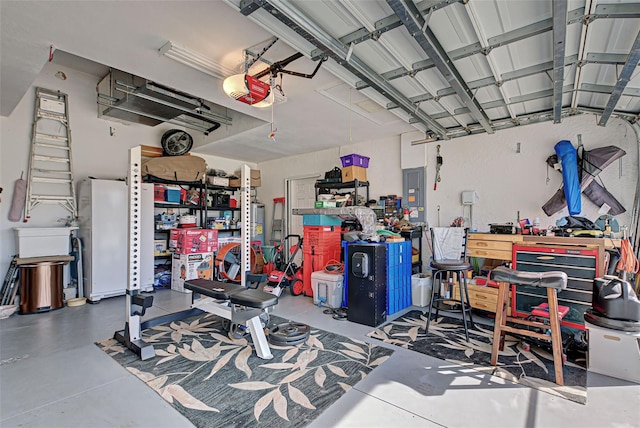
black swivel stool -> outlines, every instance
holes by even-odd
[[[463,318],[466,340],[469,342],[467,315],[471,326],[473,326],[473,322],[467,284],[467,278],[468,272],[472,272],[473,268],[471,264],[466,259],[466,246],[467,230],[464,230],[464,238],[463,251],[460,259],[436,259],[434,250],[434,257],[431,263],[432,275],[432,289],[426,328],[428,334],[432,310],[435,306],[437,319],[440,308],[442,302],[459,302]],[[439,284],[451,275],[458,276],[459,300],[439,295],[436,299],[436,288],[440,289]],[[436,242],[436,237],[433,229],[431,229],[431,235],[432,243]],[[453,293],[452,289],[449,293]]]

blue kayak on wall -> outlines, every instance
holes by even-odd
[[[554,149],[561,162],[562,168],[564,194],[566,201],[568,210],[570,215],[578,215],[581,211],[581,193],[577,151],[569,140],[562,140],[555,145]]]

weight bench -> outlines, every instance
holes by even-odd
[[[194,292],[192,307],[220,316],[236,324],[245,325],[249,329],[258,357],[265,359],[272,359],[272,355],[261,323],[260,316],[278,303],[277,296],[260,290],[247,288],[237,284],[201,279],[193,279],[184,282],[184,288]],[[196,293],[204,296],[196,300]]]

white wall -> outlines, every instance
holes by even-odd
[[[427,220],[430,226],[438,225],[437,207],[440,206],[440,221],[443,226],[447,225],[455,218],[463,215],[463,207],[459,201],[463,190],[475,190],[481,197],[473,209],[473,227],[481,231],[488,231],[488,223],[515,222],[518,210],[522,219],[540,217],[543,228],[554,223],[556,219],[567,214],[565,210],[551,217],[545,215],[541,207],[562,184],[561,174],[549,168],[547,184],[546,158],[554,153],[554,146],[559,140],[568,139],[577,147],[577,135],[582,133],[582,141],[587,150],[614,144],[627,152],[620,165],[617,161],[600,174],[607,188],[628,211],[617,217],[621,225],[630,224],[630,213],[635,193],[638,170],[638,143],[630,126],[619,119],[611,119],[606,127],[598,127],[594,115],[582,115],[566,119],[558,125],[547,122],[499,131],[492,135],[483,134],[426,144],[426,181]],[[397,140],[355,144],[332,150],[328,150],[260,163],[264,183],[260,193],[267,206],[267,218],[271,218],[271,198],[284,195],[284,182],[286,178],[316,173],[321,174],[340,163],[339,156],[353,152],[372,157],[368,174],[372,199],[387,194],[402,194],[402,177],[400,167],[400,136]],[[437,144],[441,145],[443,163],[437,191],[433,190]],[[584,196],[581,215],[594,220],[599,216],[598,209]],[[420,133],[415,133],[415,139],[424,138]],[[520,142],[520,153],[516,153],[516,145]],[[467,209],[465,217],[470,216]]]
[[[93,76],[48,63],[32,86],[62,91],[69,95],[69,117],[72,134],[73,170],[75,182],[90,176],[101,178],[122,178],[126,176],[128,165],[128,149],[141,144],[159,146],[161,136],[168,129],[175,128],[170,124],[162,124],[154,127],[122,122],[109,121],[97,118],[96,99],[96,85],[99,79]],[[55,205],[45,205],[37,207],[32,211],[32,219],[27,223],[12,223],[7,220],[10,206],[14,181],[19,178],[22,171],[27,173],[35,92],[32,88],[25,95],[11,115],[2,118],[0,138],[0,187],[4,188],[0,205],[0,271],[4,276],[15,250],[15,241],[13,227],[47,227],[63,225],[58,220],[68,217],[68,212]],[[242,161],[220,158],[214,156],[198,155],[206,159],[209,168],[223,169],[230,173],[241,167]],[[57,70],[61,70],[67,75],[67,80],[63,81],[53,77]],[[199,138],[205,138],[199,132],[190,132],[196,142]],[[115,135],[110,136],[110,127],[115,128]],[[256,164],[248,164],[254,168]]]
[[[617,218],[621,224],[629,224],[638,170],[637,158],[638,143],[629,124],[618,119],[611,119],[606,127],[596,126],[596,116],[584,115],[565,119],[559,126],[548,122],[500,131],[493,135],[485,134],[456,139],[440,144],[443,163],[441,170],[442,181],[438,185],[438,190],[434,192],[432,186],[427,186],[428,220],[433,226],[437,221],[437,205],[441,206],[441,221],[443,226],[463,213],[459,194],[465,190],[476,190],[480,198],[473,208],[473,227],[487,232],[489,223],[516,221],[518,210],[522,219],[540,217],[542,227],[555,224],[557,218],[568,215],[566,208],[553,216],[547,217],[541,207],[562,185],[562,175],[550,167],[547,174],[546,158],[554,153],[554,145],[565,138],[577,146],[577,135],[581,133],[583,145],[587,150],[614,144],[626,151],[627,155],[622,158],[622,170],[617,161],[600,174],[605,186],[628,210]],[[435,174],[436,144],[429,144],[427,176],[432,184]],[[597,207],[583,196],[581,216],[594,220],[599,216]],[[516,153],[517,143],[520,143],[520,153]]]
[[[597,127],[594,115],[584,115],[566,119],[559,126],[548,122],[501,131],[492,135],[484,134],[440,142],[444,163],[441,171],[442,179],[435,193],[433,188],[436,143],[427,144],[427,218],[430,225],[437,224],[437,205],[441,207],[441,224],[447,224],[454,218],[461,215],[460,192],[464,190],[476,190],[481,197],[474,209],[474,227],[487,231],[487,223],[515,221],[518,209],[522,217],[540,217],[544,227],[565,213],[547,219],[540,208],[561,184],[561,175],[550,169],[548,185],[545,160],[552,153],[554,144],[561,139],[570,139],[575,145],[581,132],[586,150],[614,143],[628,152],[623,158],[621,172],[617,161],[600,175],[609,191],[630,211],[633,201],[638,170],[635,134],[627,124],[617,119],[610,120],[607,128]],[[73,145],[74,172],[76,181],[88,176],[104,178],[126,176],[128,149],[139,144],[157,145],[163,132],[172,125],[153,127],[97,119],[95,86],[98,78],[48,63],[33,86],[62,90],[69,95]],[[263,185],[258,191],[258,196],[267,206],[266,219],[272,216],[272,198],[284,195],[284,179],[316,174],[321,176],[327,171],[340,164],[340,155],[356,153],[371,157],[368,173],[371,198],[402,192],[401,155],[400,136],[391,139],[362,143],[260,163]],[[0,205],[0,272],[6,272],[11,256],[15,251],[13,227],[26,225],[7,221],[14,181],[27,169],[34,98],[32,89],[25,96],[10,117],[1,119],[0,146],[0,187],[4,188]],[[26,226],[56,226],[58,219],[68,216],[65,211],[55,206],[41,206],[34,210],[32,219]],[[210,167],[234,171],[244,162],[204,155]],[[597,218],[597,208],[583,197],[583,215],[592,219]],[[69,79],[62,81],[53,76],[57,70],[63,70]],[[619,217],[620,224],[629,224],[631,215],[627,212]],[[516,153],[516,142],[521,142],[521,154]],[[109,127],[115,128],[115,136],[110,136]],[[194,139],[202,137],[193,132]]]
[[[402,193],[402,173],[400,167],[400,136],[391,139],[348,145],[336,148],[259,163],[257,167],[261,170],[262,186],[258,191],[259,199],[267,206],[265,215],[267,226],[266,241],[270,235],[273,207],[272,198],[285,196],[285,180],[289,178],[305,177],[315,175],[323,178],[325,172],[330,170],[337,166],[341,167],[340,156],[355,153],[370,157],[370,161],[367,176],[370,183],[370,199],[378,199],[381,195],[398,194]]]

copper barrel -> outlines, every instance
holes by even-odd
[[[64,306],[63,297],[63,267],[66,262],[39,262],[37,263],[21,265],[20,268],[21,285],[20,292],[20,314],[26,314],[44,312],[60,308]]]

